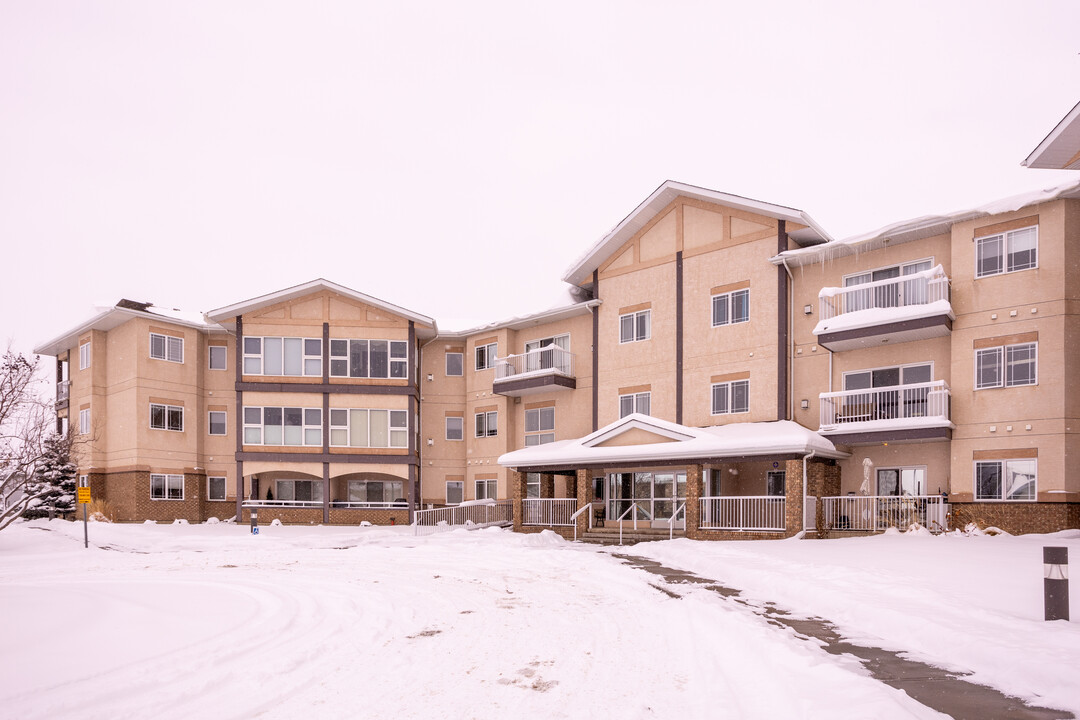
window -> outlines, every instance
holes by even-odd
[[[404,448],[408,446],[407,410],[367,409],[330,409],[330,445],[335,447]]]
[[[476,492],[475,499],[479,500],[488,499],[497,499],[497,479],[475,480],[475,490]]]
[[[209,346],[209,370],[227,370],[227,350],[226,346]]]
[[[475,437],[479,438],[484,437],[492,437],[497,436],[497,419],[498,415],[497,411],[492,411],[488,412],[475,413]]]
[[[463,417],[445,417],[445,438],[449,441],[459,441],[463,440]]]
[[[317,338],[274,337],[245,337],[243,344],[244,357],[243,362],[243,373],[249,375],[278,376],[300,376],[317,377],[322,375],[322,340]]]
[[[151,403],[150,408],[150,428],[155,429],[182,432],[184,428],[184,408],[181,406],[175,406],[163,404]]]
[[[977,239],[976,258],[976,277],[978,278],[1036,268],[1037,262],[1038,226],[1029,227]]]
[[[712,384],[712,415],[749,412],[749,380],[739,380],[728,382]]]
[[[540,498],[541,494],[541,488],[540,473],[527,473],[526,478],[526,498]]]
[[[554,431],[554,407],[525,409],[525,443],[526,447],[554,442],[555,438]]]
[[[275,496],[277,500],[309,503],[318,503],[323,501],[323,482],[319,480],[311,480],[292,479],[288,480],[277,480]]]
[[[475,353],[476,362],[475,366],[477,371],[494,367],[497,360],[497,343],[491,343],[484,345],[476,346]]]
[[[712,326],[715,327],[723,325],[747,322],[749,318],[749,289],[743,289],[728,293],[712,296]]]
[[[227,434],[227,413],[224,411],[209,411],[209,435],[221,435],[223,436]]]
[[[570,337],[569,333],[562,335],[525,342],[525,352],[523,372],[533,372],[546,369],[554,369],[567,375],[571,374]]]
[[[975,480],[976,500],[1027,501],[1034,501],[1036,497],[1037,460],[1033,458],[1025,459],[982,461],[975,462]]]
[[[174,500],[184,500],[184,476],[181,474],[150,474],[151,488],[151,499]]]
[[[79,433],[82,435],[88,435],[91,431],[91,412],[89,408],[84,408],[79,411]]]
[[[157,359],[177,363],[183,363],[184,353],[184,340],[180,337],[171,336],[150,332],[150,358]]]
[[[785,496],[786,492],[785,485],[786,479],[786,475],[784,471],[769,471],[767,474],[767,489],[766,494],[769,496]]]
[[[89,341],[79,344],[79,369],[84,370],[89,368],[91,363],[91,345]]]
[[[407,378],[408,364],[408,343],[404,341],[378,340],[357,340],[331,339],[330,344],[330,375],[334,377],[367,378]]]
[[[457,505],[464,501],[463,495],[464,481],[447,481],[446,486],[446,505]]]
[[[1037,384],[1037,343],[1024,343],[976,350],[975,361],[976,389],[983,389],[999,387],[1010,387]]]
[[[244,444],[253,445],[320,446],[322,442],[322,410],[318,408],[276,407],[244,407]]]
[[[634,313],[621,315],[619,320],[620,324],[620,343],[624,343],[648,340],[651,336],[651,310],[644,310]]]
[[[625,417],[630,414],[637,413],[648,415],[650,412],[651,392],[641,392],[632,394],[620,395],[619,399],[620,407],[620,418]]]
[[[348,503],[372,503],[389,504],[405,502],[403,486],[403,480],[349,480],[348,485]]]
[[[882,496],[926,496],[926,466],[911,466],[910,467],[880,468],[876,469],[877,487],[877,495]]]
[[[447,376],[463,376],[463,353],[459,352],[447,352],[445,360],[445,372]]]
[[[226,478],[219,476],[212,476],[208,478],[208,489],[207,500],[226,500]]]

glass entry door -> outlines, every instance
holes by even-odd
[[[656,528],[667,528],[669,520],[686,498],[686,473],[682,471],[664,471],[660,472],[609,473],[607,488],[607,518],[615,521],[635,503],[638,507],[626,514],[624,520],[630,521],[636,518],[639,524],[643,522]],[[685,527],[685,510],[681,510],[674,526],[681,529]]]

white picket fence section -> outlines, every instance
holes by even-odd
[[[413,525],[416,535],[425,535],[458,527],[480,527],[513,522],[513,505],[511,500],[489,501],[472,501],[456,506],[415,511]]]
[[[700,529],[740,531],[784,531],[786,527],[785,516],[786,499],[782,496],[715,496],[700,498]]]
[[[892,527],[904,530],[917,523],[935,532],[944,532],[947,528],[948,505],[940,495],[926,496],[846,496],[821,498],[823,526],[818,530],[829,530],[875,532]]]
[[[567,527],[576,525],[573,517],[577,510],[577,498],[557,498],[553,499],[541,498],[527,498],[522,500],[523,506],[523,525],[553,527]]]

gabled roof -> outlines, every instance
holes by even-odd
[[[226,332],[225,329],[214,323],[208,322],[202,314],[181,311],[176,309],[160,308],[149,303],[139,303],[123,299],[114,306],[103,309],[87,321],[40,345],[33,350],[35,354],[55,356],[73,347],[81,335],[91,330],[109,331],[135,318],[140,317],[187,327],[206,332]]]
[[[365,304],[380,308],[394,314],[410,320],[431,331],[423,333],[423,337],[431,337],[437,334],[437,326],[433,319],[379,299],[359,292],[333,282],[320,278],[306,283],[277,291],[240,302],[208,312],[207,317],[216,322],[223,323],[230,321],[239,315],[254,312],[267,307],[301,297],[320,290],[326,290]]]
[[[654,216],[678,197],[682,196],[717,204],[776,219],[807,225],[806,229],[790,233],[791,237],[801,244],[811,244],[823,242],[831,238],[809,215],[799,210],[669,180],[661,185],[614,228],[597,242],[564,273],[563,281],[576,286],[588,280],[591,273],[608,259],[650,221]]]
[[[806,455],[812,451],[817,457],[842,458],[849,454],[838,450],[827,438],[792,421],[741,423],[701,428],[690,427],[635,412],[582,438],[529,447],[506,453],[498,459],[500,465],[506,467],[568,467],[598,465],[617,465],[632,466],[636,463],[663,461],[677,462],[698,459],[730,457],[788,455],[793,454]],[[659,441],[645,444],[607,445],[612,441],[632,431],[640,438],[644,435],[655,435]]]
[[[1080,170],[1080,103],[1077,103],[1021,164],[1026,167],[1044,169],[1063,169]]]

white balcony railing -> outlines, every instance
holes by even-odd
[[[724,496],[700,497],[700,528],[704,529],[742,531],[782,531],[786,529],[785,512],[786,501],[784,496]]]
[[[481,527],[490,525],[513,522],[513,506],[511,500],[483,500],[472,501],[455,506],[416,511],[414,517],[415,534],[423,535],[462,526]]]
[[[513,355],[497,359],[495,380],[504,380],[523,376],[553,374],[559,374],[569,377],[574,377],[574,355],[568,351],[553,345],[517,355]]]
[[[921,426],[938,422],[945,424],[949,423],[950,403],[950,388],[944,380],[931,382],[827,393],[820,394],[820,431],[832,431],[849,424],[873,422],[882,426],[901,427],[906,425]]]
[[[577,498],[559,498],[553,499],[527,498],[523,501],[523,525],[532,525],[552,527],[559,526],[575,526],[573,516],[577,510]]]
[[[61,381],[56,383],[56,402],[58,403],[66,401],[69,399],[70,387],[70,381]]]
[[[921,496],[852,496],[826,497],[819,499],[822,509],[822,526],[818,530],[833,530],[875,532],[891,527],[906,530],[916,523],[935,532],[944,532],[947,528],[948,505],[941,495]]]
[[[824,321],[846,313],[875,309],[901,308],[916,305],[925,305],[941,300],[949,301],[949,279],[939,264],[932,269],[898,277],[841,288],[833,287],[824,288],[819,292],[820,319]]]

